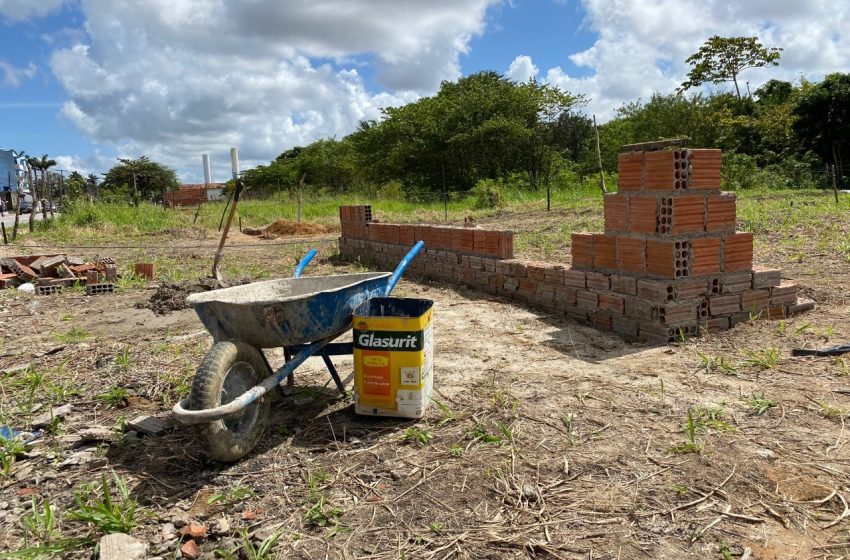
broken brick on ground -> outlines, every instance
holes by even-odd
[[[85,285],[88,294],[112,293],[118,277],[117,269],[114,259],[107,257],[99,257],[90,261],[64,254],[38,255],[9,257],[0,259],[0,288],[13,288],[28,282],[34,284],[38,295],[52,295],[60,292],[64,286]]]

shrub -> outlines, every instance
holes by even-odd
[[[482,179],[470,190],[474,198],[474,205],[476,209],[499,208],[503,205],[500,183],[497,180],[491,179]]]

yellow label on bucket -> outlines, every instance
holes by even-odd
[[[433,382],[433,341],[431,320],[433,303],[429,300],[396,298],[373,298],[354,311],[355,412],[362,414],[413,417],[421,417],[428,403]]]
[[[385,367],[389,365],[389,355],[363,355],[363,365],[369,367]]]

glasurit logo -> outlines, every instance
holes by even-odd
[[[355,330],[354,333],[355,343],[355,347],[359,349],[371,349],[401,351],[421,351],[423,346],[422,341],[422,332],[363,331]]]

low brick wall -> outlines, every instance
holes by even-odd
[[[723,330],[754,317],[780,318],[806,308],[809,304],[798,305],[796,284],[782,281],[779,270],[756,267],[746,270],[679,278],[659,278],[623,271],[574,269],[563,265],[501,257],[502,253],[512,255],[512,233],[463,228],[371,223],[371,209],[364,207],[341,207],[341,218],[345,216],[342,238],[338,241],[342,258],[366,262],[387,270],[393,269],[415,241],[422,240],[427,244],[407,270],[411,275],[452,283],[459,283],[479,291],[500,296],[587,323],[601,330],[616,332],[625,337],[663,343],[676,341],[681,337]],[[486,245],[487,233],[501,242],[498,247]],[[486,243],[476,247],[475,239],[482,234]],[[457,243],[457,239],[468,239],[471,233],[472,243]]]

